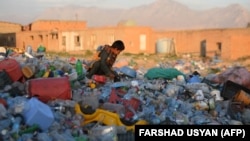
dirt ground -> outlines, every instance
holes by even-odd
[[[124,53],[119,55],[117,59],[117,64],[116,62],[115,67],[119,67],[121,66],[128,65],[134,67],[134,69],[147,69],[155,67],[159,67],[160,65],[165,67],[169,66],[170,67],[174,66],[178,64],[178,62],[185,62],[184,65],[191,64],[195,62],[198,62],[199,67],[205,68],[201,74],[206,75],[207,72],[209,74],[208,69],[213,71],[218,74],[218,71],[222,71],[230,67],[235,66],[243,66],[247,68],[250,72],[250,56],[248,57],[242,57],[241,59],[235,60],[224,60],[220,59],[216,61],[212,58],[206,57],[208,58],[202,58],[198,56],[185,55],[177,57],[177,56],[162,54],[126,54]],[[86,52],[75,52],[70,54],[70,56],[74,56],[78,58],[86,59],[87,60],[91,60],[91,57],[93,57],[93,55],[86,55]]]
[[[164,54],[157,54],[153,55],[133,55],[129,56],[125,55],[121,55],[118,57],[118,61],[121,60],[125,60],[129,62],[130,66],[132,65],[136,69],[145,68],[143,69],[148,69],[154,67],[159,67],[160,65],[165,67],[178,65],[178,62],[184,62],[182,65],[192,64],[194,62],[198,62],[199,67],[203,68],[204,67],[206,69],[201,72],[205,76],[208,72],[209,74],[208,70],[209,68],[210,72],[214,70],[214,71],[218,73],[227,69],[233,66],[243,66],[247,68],[250,72],[250,57],[242,58],[244,59],[232,60],[220,60],[220,59],[217,61],[212,58],[206,58],[196,57],[184,56],[180,57],[163,55]]]

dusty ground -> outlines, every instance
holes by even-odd
[[[222,70],[224,68],[225,70],[225,68],[238,65],[239,66],[243,66],[247,68],[250,72],[250,57],[236,60],[220,60],[216,64],[212,58],[191,57],[184,56],[182,57],[173,57],[165,55],[160,54],[156,55],[158,54],[154,55],[137,55],[130,56],[122,55],[118,57],[118,60],[122,60],[123,59],[127,60],[131,62],[131,61],[136,63],[138,68],[150,68],[155,67],[160,65],[160,64],[164,66],[172,66],[178,64],[178,62],[185,62],[186,64],[183,65],[187,65],[187,63],[197,62],[202,66],[200,67],[206,67],[211,69],[215,69],[217,68]]]
[[[118,56],[116,65],[114,66],[120,67],[118,66],[128,65],[133,67],[136,69],[148,69],[153,67],[157,67],[161,65],[165,67],[169,66],[170,67],[177,65],[181,65],[177,63],[180,62],[185,62],[184,65],[189,65],[195,62],[198,62],[196,67],[198,67],[198,69],[204,69],[203,72],[199,72],[204,75],[208,73],[217,73],[226,69],[229,67],[235,66],[237,65],[246,67],[250,72],[250,57],[246,57],[236,60],[220,60],[220,58],[218,63],[214,63],[214,62],[213,58],[202,58],[197,56],[193,56],[187,55],[179,57],[167,55],[165,54],[122,54]],[[70,56],[75,56],[73,57],[89,60],[93,57],[93,54],[89,54],[85,52],[74,52],[69,55]],[[207,71],[209,70],[210,72]]]

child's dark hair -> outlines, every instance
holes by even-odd
[[[117,48],[117,49],[122,51],[123,49],[124,51],[125,47],[123,41],[119,40],[117,40],[113,42],[112,46],[113,48]]]

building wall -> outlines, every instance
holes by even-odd
[[[16,34],[17,42],[17,46],[15,46],[22,49],[26,49],[29,45],[30,46],[35,50],[41,45],[45,46],[47,49],[52,50],[59,51],[58,48],[58,35],[56,34],[51,34],[50,32],[46,31],[38,31],[40,32],[34,31],[26,31],[24,32],[19,32]]]
[[[86,28],[86,22],[84,21],[69,21],[53,20],[39,20],[32,23],[32,25],[31,30],[34,31],[48,31],[55,32],[63,30],[82,30]]]
[[[114,27],[104,27],[86,28],[86,23],[82,22],[76,23],[65,21],[37,21],[31,24],[31,31],[21,31],[16,33],[16,47],[26,47],[28,44],[36,49],[41,44],[45,46],[48,51],[68,51],[95,50],[99,45],[110,44],[110,45],[116,40],[123,40],[125,44],[126,48],[124,52],[131,53],[156,53],[156,44],[159,39],[172,39],[176,55],[190,54],[200,56],[204,51],[204,45],[205,47],[205,56],[213,56],[218,53],[222,59],[236,59],[244,56],[248,56],[248,52],[250,44],[250,28],[224,29],[189,30],[165,31],[154,31],[152,28],[132,25],[127,26],[123,25],[119,25]],[[56,29],[54,28],[61,29],[51,33],[51,29]],[[63,26],[61,25],[71,25],[69,26]],[[201,43],[205,40],[205,44]],[[83,23],[83,27],[80,23]]]
[[[18,24],[11,23],[7,22],[0,22],[0,33],[14,33],[22,30],[22,25]]]
[[[91,28],[81,31],[67,31],[59,32],[59,42],[60,46],[59,48],[64,50],[67,51],[88,50],[95,50],[98,46],[107,44],[111,45],[115,40],[123,40],[125,44],[126,48],[125,52],[134,53],[138,53],[145,52],[152,53],[153,51],[153,47],[152,49],[153,44],[150,40],[153,32],[150,27],[134,27],[121,26],[117,27],[107,27],[95,28]],[[79,37],[80,41],[80,45],[79,47],[76,43],[76,37]],[[140,48],[140,43],[141,45],[143,41],[144,47],[145,48]],[[63,40],[65,40],[65,39],[62,38],[66,38],[66,44],[65,42],[63,46],[62,44]],[[141,40],[142,36],[145,38],[144,41]]]
[[[70,21],[50,20],[40,20],[32,23],[26,26],[23,26],[23,31],[19,32],[18,31],[17,37],[18,41],[17,42],[17,47],[23,48],[27,48],[27,46],[31,46],[35,51],[39,46],[40,45],[44,45],[47,49],[49,51],[64,51],[79,50],[73,46],[72,45],[73,43],[69,44],[70,40],[66,42],[68,43],[67,48],[66,47],[61,45],[62,41],[62,36],[65,34],[69,34],[64,32],[68,32],[73,30],[72,29],[76,32],[84,30],[86,27],[86,22],[84,21]]]
[[[174,44],[176,48],[176,51],[177,55],[185,54],[189,54],[200,55],[201,53],[201,43],[204,39],[206,42],[206,52],[207,56],[214,56],[216,52],[217,53],[221,55],[221,58],[226,59],[236,59],[240,57],[248,55],[248,53],[243,50],[248,50],[248,49],[250,45],[249,40],[250,32],[250,28],[240,28],[236,29],[217,29],[197,30],[179,31],[175,31],[157,32],[156,35],[156,39],[167,38],[173,38],[174,40]],[[220,43],[220,48],[219,46]]]
[[[82,39],[81,32],[80,31],[76,32],[78,31],[65,31],[60,33],[59,34],[59,50],[66,51],[66,52],[71,51],[78,51],[83,50]]]
[[[0,46],[11,47],[16,47],[16,32],[17,32],[21,31],[22,27],[20,24],[11,23],[7,22],[0,22]]]
[[[133,27],[128,26],[124,26],[122,30],[120,32],[122,40],[125,42],[126,48],[125,52],[134,53],[155,53],[155,41],[151,39],[155,38],[154,37],[154,32],[151,28],[147,27],[143,27],[131,26]]]
[[[229,58],[234,59],[235,59],[248,56],[249,58],[250,54],[250,28],[248,28],[244,29],[235,31],[231,31],[233,32],[231,38],[231,48],[230,53],[231,51]]]

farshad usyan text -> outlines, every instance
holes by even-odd
[[[221,130],[217,129],[139,129],[138,133],[139,135],[137,136],[170,136],[168,137],[173,136],[210,136],[210,137],[214,136],[218,136],[220,134]],[[225,129],[223,132],[224,136],[239,136],[237,135],[242,134],[242,129]]]

